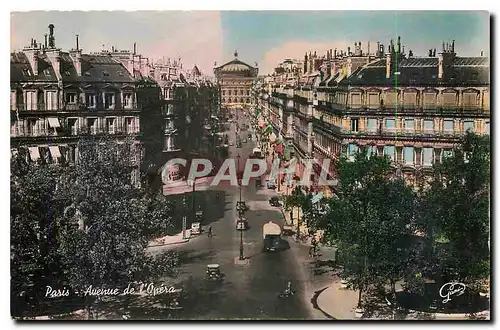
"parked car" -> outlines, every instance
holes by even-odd
[[[267,188],[270,189],[276,189],[276,180],[272,179],[268,179],[266,183]]]
[[[274,196],[269,199],[269,204],[274,207],[277,207],[281,206],[281,203],[278,197]]]
[[[196,223],[192,223],[191,228],[191,235],[200,235],[201,233],[201,226],[199,222],[194,222]]]

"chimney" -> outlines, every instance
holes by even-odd
[[[133,54],[136,55],[136,42],[134,42],[133,47]]]
[[[350,56],[351,53],[350,48],[349,46],[348,49],[347,55]]]
[[[35,44],[33,47],[24,50],[25,54],[26,54],[34,75],[37,76],[38,74],[38,58],[39,52]]]
[[[44,48],[47,48],[48,44],[47,38],[48,36],[46,33],[44,36]]]
[[[429,50],[428,56],[431,57],[433,56],[433,51],[434,50],[430,49]]]
[[[55,43],[54,30],[54,26],[55,25],[51,24],[48,26],[49,30],[49,38],[48,42],[49,44],[49,48],[55,48]]]
[[[369,57],[370,53],[370,41],[368,41],[367,48],[367,54]]]
[[[413,53],[411,49],[409,51],[408,57],[411,58],[413,57]]]
[[[338,58],[337,57],[337,50],[335,47],[334,52],[334,59]]]
[[[443,57],[443,53],[439,53],[438,66],[438,79],[442,79],[443,77],[443,63],[444,59]]]
[[[482,50],[480,54],[481,57],[485,56],[482,54],[484,54]]]
[[[388,80],[391,76],[391,54],[389,53],[387,54],[386,55],[386,77]]]
[[[308,59],[307,52],[304,57],[303,72],[305,74],[307,73],[308,63]]]

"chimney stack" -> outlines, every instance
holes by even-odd
[[[347,55],[350,56],[351,53],[350,48],[351,47],[348,47],[348,51]]]
[[[367,48],[367,54],[369,57],[370,53],[370,41],[368,41]]]
[[[136,42],[134,42],[133,49],[133,55],[136,55]]]
[[[46,33],[44,36],[44,48],[47,48],[48,44],[47,38],[48,36]]]
[[[441,53],[439,54],[438,65],[438,79],[442,79],[443,77],[443,63],[444,59],[443,57],[443,53]]]
[[[483,57],[483,51],[481,51],[480,56]]]
[[[76,50],[79,50],[79,36],[80,35],[76,34]]]
[[[391,76],[391,54],[389,53],[387,54],[386,55],[386,77],[388,80]]]
[[[55,28],[53,24],[51,24],[48,26],[49,30],[49,41],[48,41],[50,49],[51,48],[55,48],[55,44],[54,29]]]

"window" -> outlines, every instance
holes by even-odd
[[[71,135],[76,135],[78,134],[78,130],[77,123],[78,119],[76,118],[68,118],[68,126]]]
[[[385,146],[384,149],[384,155],[389,157],[392,160],[394,160],[395,154],[395,147],[393,146]]]
[[[431,166],[433,162],[433,148],[424,148],[422,149],[423,159],[423,165],[426,166]]]
[[[371,132],[373,132],[377,131],[377,119],[371,118],[369,118],[367,122],[367,130]]]
[[[423,105],[424,109],[435,109],[436,107],[437,94],[433,92],[425,92],[423,95]]]
[[[86,106],[91,109],[94,109],[96,106],[96,95],[92,93],[88,93],[87,95],[86,93]]]
[[[464,121],[464,131],[469,131],[469,129],[472,133],[474,130],[474,121]]]
[[[416,108],[417,104],[417,93],[415,92],[405,92],[404,95],[404,104],[405,108],[412,109]]]
[[[246,100],[246,103],[250,103],[250,99],[248,97]]]
[[[454,131],[454,121],[452,120],[444,120],[443,123],[443,130],[446,131]]]
[[[47,91],[46,94],[47,101],[46,104],[47,110],[56,110],[58,109],[57,98],[57,93],[54,91]]]
[[[125,126],[126,132],[127,134],[134,133],[134,125],[133,118],[129,117],[126,117],[125,120]]]
[[[397,92],[392,91],[390,92],[385,92],[384,97],[384,102],[386,106],[394,106],[398,104],[398,96]]]
[[[106,118],[106,130],[108,134],[114,134],[115,132],[115,119],[113,118]]]
[[[424,119],[424,130],[427,131],[434,131],[434,120],[430,120],[426,119],[425,121]]]
[[[442,94],[443,100],[443,107],[446,108],[451,108],[456,107],[456,103],[457,99],[456,94],[455,92],[447,92]]]
[[[361,105],[361,93],[354,93],[352,94],[351,95],[351,105],[354,107],[360,107]]]
[[[371,108],[378,108],[380,104],[379,95],[378,93],[369,93],[368,96],[368,106]]]
[[[407,164],[414,164],[414,148],[412,147],[404,147],[404,152],[403,150],[404,156],[404,163]]]
[[[442,160],[446,158],[451,157],[453,154],[453,150],[451,149],[443,149],[442,152]]]
[[[124,108],[130,109],[131,107],[132,109],[132,94],[130,93],[124,93],[123,96],[123,102]]]
[[[226,90],[222,90],[222,95],[226,95]]]
[[[250,96],[250,92],[251,91],[247,90],[246,95],[249,96]]]
[[[491,122],[487,121],[485,123],[485,134],[490,134],[490,123]]]
[[[414,130],[415,126],[415,120],[413,119],[405,119],[404,122],[404,128],[408,130]]]
[[[377,147],[372,145],[368,145],[366,151],[367,149],[367,156],[368,158],[374,155],[376,155],[377,151]]]
[[[463,104],[464,108],[473,108],[477,107],[478,103],[478,93],[474,92],[465,92],[467,93],[463,93]]]
[[[71,104],[76,104],[77,97],[76,93],[67,93],[66,96],[66,103]]]
[[[35,119],[28,119],[27,122],[27,135],[29,136],[33,136],[38,135],[38,129],[37,120]]]
[[[228,95],[231,96],[232,94],[232,90],[228,90]]]
[[[97,126],[98,128],[97,122],[98,124],[97,118],[88,118],[87,121],[87,125],[90,134],[97,134]]]
[[[354,159],[354,155],[358,152],[358,146],[356,144],[352,143],[349,144],[348,152],[348,156],[350,159]]]
[[[385,128],[388,129],[395,129],[395,120],[393,119],[386,119],[385,122]]]
[[[115,95],[112,93],[105,93],[104,101],[104,105],[105,109],[113,109],[114,107]]]
[[[357,118],[353,118],[352,120],[351,118],[350,126],[350,130],[353,132],[358,132],[358,125],[359,119]]]

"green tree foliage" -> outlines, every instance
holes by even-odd
[[[150,281],[161,275],[172,275],[177,261],[175,255],[169,253],[156,259],[146,254],[147,245],[151,238],[164,235],[171,223],[172,205],[162,196],[157,196],[153,191],[140,188],[131,183],[132,173],[134,169],[132,141],[119,144],[109,139],[83,139],[78,144],[79,155],[77,165],[62,167],[54,167],[47,165],[18,166],[13,172],[17,175],[11,180],[13,212],[12,218],[13,230],[14,260],[18,260],[15,268],[20,269],[19,264],[26,263],[26,257],[37,268],[40,258],[28,257],[18,251],[23,249],[36,251],[36,245],[23,247],[21,242],[31,238],[31,242],[38,242],[32,237],[46,237],[45,232],[51,228],[50,223],[56,223],[57,233],[53,235],[55,243],[58,266],[63,269],[65,283],[81,294],[91,285],[95,288],[106,288],[125,287],[130,281]],[[86,297],[86,304],[90,316],[91,308],[94,301],[93,297]],[[51,206],[51,212],[47,211],[48,202]]]
[[[343,264],[342,277],[346,279],[349,287],[359,291],[358,305],[361,305],[362,294],[370,285],[381,286],[390,283],[394,293],[394,285],[397,279],[403,276],[405,260],[405,256],[408,252],[407,240],[413,229],[412,225],[415,202],[415,197],[411,189],[406,186],[402,180],[393,180],[390,175],[393,171],[388,158],[375,156],[367,157],[366,152],[362,151],[356,155],[354,162],[344,158],[339,161],[339,188],[338,198],[330,200],[329,211],[326,216],[319,218],[318,227],[324,230],[324,239],[327,243],[336,244]]]
[[[490,143],[489,136],[481,136],[471,133],[467,133],[458,147],[454,149],[453,154],[434,166],[434,179],[427,191],[423,193],[422,202],[423,210],[420,225],[424,228],[432,246],[430,250],[434,255],[428,258],[435,261],[434,272],[441,275],[441,281],[461,281],[472,287],[479,281],[489,276],[490,270],[489,228],[490,222]]]
[[[11,160],[11,178],[10,182],[11,196],[10,224],[11,232],[11,293],[13,301],[12,305],[16,306],[24,302],[38,292],[48,283],[52,283],[57,280],[58,265],[57,250],[57,224],[54,220],[58,215],[59,208],[55,204],[52,195],[56,185],[58,176],[58,169],[50,167],[41,167],[24,162],[26,155],[21,153],[13,156]],[[14,315],[18,312],[13,310]]]

